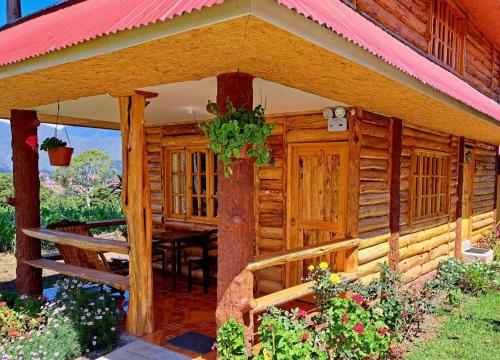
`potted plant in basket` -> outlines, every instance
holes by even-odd
[[[232,171],[230,166],[232,159],[255,157],[257,166],[261,166],[269,162],[271,157],[271,150],[264,144],[275,126],[266,124],[266,119],[264,113],[264,108],[260,105],[251,110],[244,108],[236,109],[229,100],[226,106],[227,111],[225,115],[221,114],[216,104],[210,101],[208,101],[207,110],[216,117],[207,121],[201,122],[199,126],[207,137],[210,139],[209,148],[217,154],[218,159],[222,160],[224,165],[224,172],[225,176],[230,176]]]
[[[41,150],[47,151],[49,156],[50,164],[53,166],[69,166],[71,160],[72,154],[74,149],[66,146],[68,144],[64,141],[63,141],[55,136],[46,138],[40,146]]]

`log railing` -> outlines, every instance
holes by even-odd
[[[24,228],[23,233],[35,239],[44,240],[60,245],[69,246],[98,253],[111,252],[125,255],[129,254],[129,246],[128,242],[94,237],[43,228]],[[43,258],[37,259],[25,260],[24,262],[32,267],[46,269],[58,272],[66,275],[79,277],[89,281],[105,284],[119,290],[128,290],[130,285],[128,277],[101,270],[97,270],[86,266],[78,266],[73,264],[57,262],[50,258]],[[100,226],[110,226],[108,221]],[[119,225],[114,221],[113,225]]]

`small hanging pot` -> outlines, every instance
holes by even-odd
[[[247,143],[244,144],[244,145],[239,148],[240,154],[240,159],[248,159],[249,157],[247,151],[252,148],[252,145]]]
[[[50,163],[53,166],[68,166],[70,165],[73,152],[74,148],[64,146],[60,146],[60,147],[53,148],[48,150],[48,154]]]

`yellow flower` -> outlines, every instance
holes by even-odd
[[[314,265],[309,265],[308,268],[309,271],[314,271],[315,268]]]
[[[263,350],[264,360],[271,360],[271,357],[268,350],[265,347]]]
[[[327,262],[322,262],[319,264],[319,268],[322,270],[326,270],[329,266]]]
[[[340,276],[337,274],[335,273],[330,275],[330,282],[334,284],[338,284],[340,281]]]

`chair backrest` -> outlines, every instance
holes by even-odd
[[[59,252],[67,264],[109,272],[111,272],[111,269],[103,253],[91,250],[82,249],[69,245],[56,244]],[[58,223],[47,225],[47,228],[59,231],[88,236],[92,236],[85,222],[73,222],[66,220],[64,220]]]

